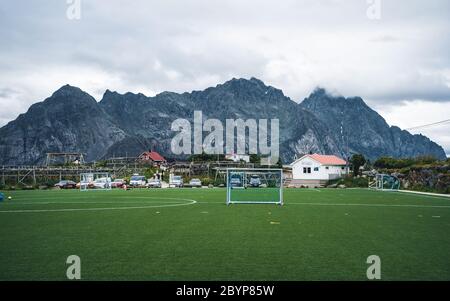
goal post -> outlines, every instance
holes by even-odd
[[[79,182],[80,188],[79,186],[80,191],[99,190],[110,190],[112,189],[111,182],[111,177],[109,173],[105,172],[91,172],[89,173],[81,173],[80,176],[80,184]]]
[[[283,173],[282,169],[274,169],[232,168],[228,168],[226,174],[226,183],[227,193],[226,204],[274,204],[283,205]]]
[[[396,177],[392,175],[384,174],[376,174],[373,179],[373,181],[369,181],[369,189],[379,190],[386,191],[395,191],[400,189],[400,180]]]

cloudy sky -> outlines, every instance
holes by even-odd
[[[229,0],[133,0],[0,0],[0,126],[15,118],[33,103],[44,99],[65,83],[78,86],[99,100],[107,88],[121,92],[141,92],[149,96],[166,90],[178,92],[204,89],[235,77],[256,77],[271,85],[281,89],[295,101],[301,101],[318,85],[334,93],[350,96],[360,95],[391,124],[407,128],[450,119],[450,1],[446,0]],[[427,135],[440,144],[450,153],[450,123],[413,131]],[[77,1],[82,4],[78,19]]]

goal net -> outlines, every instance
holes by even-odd
[[[376,174],[372,181],[369,182],[369,187],[370,189],[381,190],[388,190],[386,191],[393,190],[399,190],[400,188],[400,180],[396,177],[391,175],[385,174]]]
[[[283,204],[283,189],[282,169],[234,169],[227,169],[226,179],[227,195],[226,205],[235,204]]]
[[[80,176],[80,180],[79,187],[81,191],[96,190],[109,190],[112,188],[111,185],[111,177],[109,173],[103,172],[93,172],[91,173],[81,173]]]

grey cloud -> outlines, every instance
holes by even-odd
[[[304,99],[317,85],[348,96],[359,95],[373,103],[394,104],[411,99],[445,103],[450,101],[450,2],[446,0],[414,0],[382,1],[381,19],[377,21],[369,20],[366,14],[367,0],[281,0],[230,0],[148,1],[140,0],[82,1],[82,18],[78,21],[71,21],[66,18],[67,1],[47,0],[4,0],[0,5],[0,87],[13,89],[17,94],[1,94],[0,109],[13,107],[3,111],[0,122],[4,124],[7,119],[13,119],[33,102],[41,100],[65,83],[77,85],[99,98],[105,89],[150,93],[158,93],[166,90],[179,92],[203,89],[235,77],[256,77],[284,91],[286,95],[296,100]]]

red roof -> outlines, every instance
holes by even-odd
[[[332,155],[325,155],[314,154],[310,155],[306,155],[324,165],[346,165],[346,161],[336,156]]]
[[[153,161],[166,161],[165,158],[158,153],[154,151],[149,151],[151,152],[146,152],[140,155],[142,156],[139,157],[144,157],[149,159]]]

